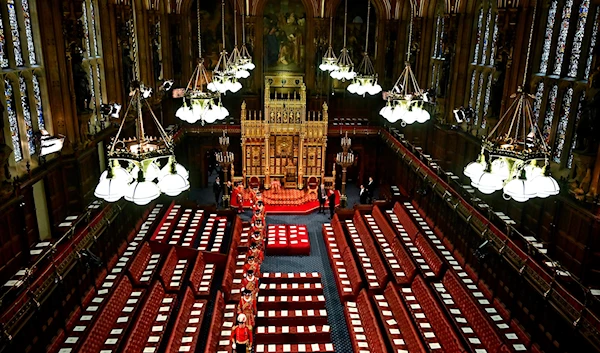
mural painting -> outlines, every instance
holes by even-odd
[[[266,72],[284,71],[289,72],[304,72],[305,58],[306,14],[301,0],[270,0],[266,5],[264,12],[264,66]]]

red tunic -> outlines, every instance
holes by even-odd
[[[255,278],[251,281],[246,277],[242,279],[242,289],[247,289],[253,292],[253,294],[256,294],[258,290],[258,280],[256,276],[253,277]]]
[[[248,326],[241,327],[237,325],[233,327],[231,334],[231,339],[232,343],[241,344],[248,344],[248,346],[252,346],[252,335]]]
[[[246,315],[247,319],[247,326],[251,329],[254,327],[255,317],[257,311],[256,302],[251,296],[250,300],[246,301],[243,295],[239,302],[237,310],[238,314],[242,313]]]
[[[239,192],[237,188],[234,188],[231,195],[231,201],[230,199],[231,206],[236,207],[238,207],[238,196]]]
[[[264,252],[261,250],[263,249],[255,248],[254,250],[250,249],[249,250],[248,249],[247,256],[254,256],[255,260],[255,262],[259,264],[259,266],[261,265],[264,260]]]
[[[243,271],[244,275],[249,270],[253,270],[255,276],[260,278],[260,265],[256,262],[252,263],[254,264],[245,263],[243,267]]]

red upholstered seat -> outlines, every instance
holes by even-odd
[[[358,257],[358,267],[361,268],[367,283],[367,287],[370,292],[375,293],[382,292],[387,283],[388,277],[386,268],[382,261],[377,249],[376,249],[365,225],[364,222],[358,213],[355,213],[354,220],[346,220],[345,224],[352,242],[354,251]]]
[[[219,344],[220,335],[220,331],[221,325],[223,321],[223,315],[225,307],[225,301],[222,292],[218,291],[215,299],[211,322],[208,337],[206,341],[205,353],[213,353],[217,352],[217,348]]]
[[[400,222],[408,234],[410,238],[414,240],[419,232],[418,228],[410,216],[402,206],[398,203],[396,203],[393,209]]]
[[[378,324],[377,319],[369,301],[366,291],[363,290],[359,295],[356,302],[346,302],[345,309],[346,319],[348,323],[350,338],[355,352],[368,351],[374,353],[386,353],[386,346]]]
[[[465,289],[454,274],[447,272],[443,279],[443,283],[445,287],[451,294],[455,302],[460,309],[462,313],[471,325],[473,329],[477,334],[479,338],[490,352],[496,352],[502,344],[502,339],[491,324],[484,315],[480,306],[475,301],[471,294]]]
[[[439,277],[443,267],[443,262],[426,240],[424,236],[420,235],[416,238],[415,245],[419,250],[429,266],[434,273],[436,277]]]
[[[207,304],[207,301],[203,299],[195,299],[192,291],[188,288],[185,292],[176,318],[173,330],[170,334],[170,338],[165,352],[176,352],[185,351],[194,352],[199,339],[198,332],[202,324]],[[215,304],[216,313],[219,310]],[[183,347],[190,347],[188,348],[181,348]]]

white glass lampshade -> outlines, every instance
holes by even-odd
[[[122,182],[126,184],[130,183],[133,179],[131,175],[129,174],[125,168],[122,168],[119,164],[118,166],[118,161],[110,168],[112,168],[113,180],[117,180]],[[101,174],[100,178],[100,182],[101,181],[107,178],[108,174],[108,170],[106,170]]]
[[[229,116],[229,111],[223,106],[219,103],[218,107],[217,105],[216,107],[219,109],[217,110],[219,114],[218,116],[219,116],[218,120],[222,120]]]
[[[465,167],[464,171],[464,175],[468,177],[472,180],[476,179],[481,176],[485,170],[486,166],[485,163],[481,163],[480,161],[475,161],[471,162]]]
[[[498,177],[496,175],[489,172],[485,171],[477,178],[473,179],[471,185],[476,188],[481,192],[485,194],[490,194],[494,192],[503,188],[503,181]]]
[[[511,170],[508,161],[503,158],[498,158],[493,161],[492,160],[491,168],[491,172],[503,181],[507,179],[510,175]]]
[[[553,177],[544,175],[542,174],[532,179],[531,181],[534,186],[535,190],[537,196],[541,198],[545,198],[549,196],[553,196],[559,194],[560,188],[557,182]]]
[[[236,81],[232,83],[229,89],[231,92],[235,93],[239,91],[242,87],[242,84],[237,81]]]
[[[414,107],[410,110],[408,110],[404,113],[402,118],[405,123],[410,125],[416,122],[417,115],[419,114],[417,108],[414,108]]]
[[[190,185],[188,180],[182,176],[176,173],[175,174],[169,173],[163,178],[159,181],[158,186],[162,192],[169,196],[177,196],[182,192],[189,189]]]
[[[145,171],[144,176],[145,180],[151,181],[159,177],[160,173],[160,167],[153,162],[149,164]],[[138,179],[139,167],[137,165],[131,170],[130,175],[133,179]]]
[[[249,77],[250,73],[242,67],[239,67],[237,71],[235,73],[235,77],[238,78],[245,78]]]
[[[176,112],[176,117],[180,118],[181,120],[188,121],[189,117],[190,110],[188,106],[184,103]]]
[[[380,115],[389,121],[391,117],[393,111],[390,103],[389,102],[379,111]]]
[[[420,108],[417,112],[416,117],[416,122],[420,123],[424,123],[430,119],[430,115],[428,111],[424,109]]]
[[[376,83],[372,85],[367,89],[367,92],[371,95],[375,95],[379,94],[382,90],[382,87],[377,83]]]
[[[207,84],[207,89],[213,92],[220,91],[219,87],[220,83],[214,81]]]
[[[536,177],[543,174],[543,169],[533,164],[529,164],[524,167],[524,168],[526,175],[527,180],[532,180]]]
[[[243,64],[242,68],[246,70],[253,70],[255,68],[255,64],[252,64],[254,63],[250,61]]]
[[[536,196],[535,189],[531,181],[526,180],[521,178],[515,178],[507,183],[504,187],[503,190],[505,198],[509,197],[518,202],[524,202]]]
[[[185,179],[189,179],[189,173],[184,166],[176,162],[175,166],[175,170],[177,174],[182,176]],[[159,181],[161,180],[171,172],[171,161],[168,162],[160,171],[159,178],[158,176]]]
[[[348,92],[353,93],[357,93],[358,84],[355,82],[354,82],[347,86],[347,88]]]
[[[123,197],[127,189],[127,184],[121,180],[112,178],[105,178],[101,179],[95,189],[94,195],[99,198],[103,199],[108,202],[114,202],[118,201],[122,197]]]
[[[155,183],[148,181],[138,181],[136,180],[129,185],[125,193],[125,199],[138,205],[146,205],[155,199],[159,197],[161,192],[159,188]]]

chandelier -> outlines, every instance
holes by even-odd
[[[331,71],[330,76],[335,79],[340,80],[343,82],[347,80],[351,80],[356,77],[356,73],[354,70],[354,65],[351,59],[346,47],[347,15],[347,0],[345,0],[344,28],[343,48],[340,55],[335,64],[336,67]]]
[[[380,115],[391,123],[394,123],[402,119],[401,125],[405,126],[416,122],[423,123],[430,119],[430,113],[426,110],[426,106],[429,102],[427,96],[419,86],[414,74],[410,65],[410,53],[412,33],[412,10],[411,13],[411,18],[409,26],[409,31],[407,61],[404,69],[392,89],[384,94],[387,101],[386,105],[380,110]]]
[[[224,16],[225,6],[225,0],[222,0],[222,11],[221,15],[222,27],[222,49],[219,60],[213,72],[213,81],[206,85],[208,89],[214,92],[225,93],[228,91],[235,93],[239,91],[242,87],[241,83],[238,82],[235,69],[230,66],[225,45],[225,20]]]
[[[319,66],[320,70],[325,71],[335,71],[338,69],[337,62],[337,58],[334,53],[332,46],[332,36],[333,16],[330,16],[330,26],[329,41],[329,45],[327,50],[322,58],[322,62]]]
[[[378,77],[368,54],[369,30],[371,4],[370,0],[368,2],[366,38],[365,43],[365,51],[363,55],[363,59],[360,65],[356,76],[351,84],[347,88],[350,93],[361,95],[363,96],[367,93],[371,95],[375,95],[381,92],[382,88],[378,83]]]
[[[534,197],[544,198],[558,194],[560,190],[559,186],[555,179],[550,176],[550,167],[549,163],[550,151],[545,139],[534,120],[532,104],[534,96],[523,92],[520,86],[515,94],[510,97],[515,99],[506,112],[483,141],[481,154],[477,160],[470,163],[464,168],[464,174],[471,179],[471,184],[481,192],[485,194],[489,194],[502,189],[505,200],[513,199],[518,202],[524,202]],[[531,47],[531,39],[534,28],[532,23],[523,82],[525,86]],[[534,4],[534,18],[537,9]]]
[[[234,48],[228,61],[228,64],[232,71],[233,71],[236,78],[245,78],[249,77],[250,73],[243,66],[241,62],[242,59],[240,51],[238,50],[237,41],[237,4],[234,4]]]
[[[108,154],[109,158],[108,169],[101,174],[99,182],[93,195],[108,202],[115,202],[123,197],[127,200],[139,205],[145,205],[157,198],[163,193],[169,196],[178,196],[181,192],[189,189],[189,174],[185,168],[176,161],[173,151],[174,145],[171,136],[166,133],[146,100],[151,96],[151,90],[134,81],[129,104],[116,136],[114,137]],[[145,135],[142,113],[143,102],[147,105],[161,137],[150,137]],[[127,114],[132,107],[137,110],[136,121],[136,136],[128,138],[119,138],[126,120]]]
[[[228,110],[222,106],[219,93],[210,92],[203,89],[204,85],[208,86],[211,83],[206,70],[203,64],[201,40],[201,26],[200,7],[197,5],[198,42],[198,51],[200,59],[186,87],[183,100],[183,105],[177,110],[176,115],[180,119],[189,123],[194,123],[200,120],[202,124],[215,122],[217,120],[225,119],[229,114]]]
[[[242,16],[242,27],[243,43],[240,51],[240,55],[239,64],[243,69],[251,71],[255,68],[255,64],[253,64],[252,58],[246,46],[245,26],[246,8],[244,5],[244,12]]]

